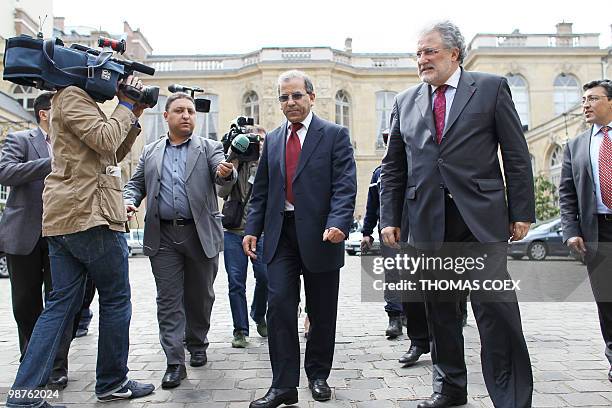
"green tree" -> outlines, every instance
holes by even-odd
[[[557,187],[548,179],[542,175],[538,175],[534,180],[535,190],[535,201],[536,219],[539,221],[553,218],[559,215],[560,211],[558,203],[559,199]]]

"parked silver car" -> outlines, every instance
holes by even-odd
[[[134,229],[129,232],[125,233],[125,236],[127,241],[129,253],[131,256],[136,255],[143,254],[143,243],[144,229]]]
[[[0,252],[0,278],[8,278],[9,276],[7,264],[6,254],[2,252]]]
[[[348,255],[362,255],[361,253],[360,243],[363,236],[361,231],[356,231],[349,234],[349,237],[345,244],[345,249]],[[377,229],[374,229],[372,236],[374,240],[373,243],[372,248],[363,255],[376,255],[380,254],[380,246],[379,235]]]
[[[508,247],[508,255],[515,259],[520,259],[525,256],[532,260],[540,261],[546,259],[547,256],[571,256],[569,247],[563,244],[561,224],[560,218],[558,217],[553,219],[541,222],[533,225],[528,233],[522,240],[511,242]]]

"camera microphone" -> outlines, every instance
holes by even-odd
[[[229,162],[237,158],[238,155],[243,154],[248,150],[250,142],[249,138],[243,134],[238,134],[232,141],[230,147],[231,151],[228,156],[227,161]]]
[[[197,87],[191,87],[178,84],[173,84],[168,86],[168,90],[172,93],[181,92],[187,93],[192,92],[203,92],[205,91],[201,88]]]

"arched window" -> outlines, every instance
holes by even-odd
[[[526,80],[520,75],[516,75],[511,73],[506,76],[511,92],[514,104],[521,121],[524,130],[527,130],[529,126],[529,94]]]
[[[257,93],[255,91],[251,91],[244,95],[243,102],[243,111],[245,116],[254,118],[254,123],[259,124],[259,102]]]
[[[339,90],[336,94],[335,101],[336,111],[335,120],[336,124],[338,124],[347,128],[350,129],[350,101],[347,93],[343,90]]]
[[[562,162],[563,160],[563,149],[560,145],[556,144],[551,150],[549,158],[549,168],[550,180],[557,190],[560,183]]]
[[[202,113],[198,112],[196,118],[196,129],[193,133],[214,140],[218,140],[218,126],[219,104],[219,96],[214,94],[206,94],[201,96],[202,97],[211,101],[209,113]]]
[[[39,92],[36,88],[19,85],[17,85],[12,89],[12,94],[13,98],[19,102],[23,107],[23,108],[32,113],[34,112],[34,101]]]
[[[559,115],[567,111],[575,106],[580,102],[581,96],[579,82],[573,75],[562,73],[555,78],[553,86],[554,86],[554,109],[555,115]]]
[[[394,99],[397,93],[392,91],[380,91],[376,93],[376,105],[377,123],[376,146],[377,149],[384,149],[383,137],[382,136],[383,131],[390,127],[390,118],[393,106]]]

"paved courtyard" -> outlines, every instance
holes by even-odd
[[[334,389],[332,401],[320,404],[311,398],[302,370],[298,407],[353,407],[360,408],[415,407],[418,400],[431,395],[431,362],[428,355],[412,368],[402,368],[396,361],[409,347],[405,336],[393,341],[384,337],[387,320],[382,303],[362,303],[360,297],[359,257],[347,257],[347,266],[342,270],[335,360],[329,383]],[[603,346],[594,303],[521,303],[524,328],[533,366],[535,383],[534,407],[583,407],[612,406],[612,384],[607,381],[607,363],[603,355]],[[179,388],[169,391],[159,388],[149,397],[127,402],[116,402],[103,405],[113,407],[181,408],[194,407],[219,408],[247,407],[252,398],[262,396],[270,384],[271,371],[266,340],[259,337],[252,324],[250,343],[248,349],[232,349],[230,345],[232,326],[227,291],[227,276],[221,266],[215,285],[217,297],[214,305],[207,366],[199,368],[188,367],[188,377]],[[147,257],[130,258],[133,309],[129,365],[131,378],[153,382],[158,388],[165,369],[165,357],[159,345],[155,306],[155,287]],[[98,311],[94,300],[94,318],[89,335],[73,342],[70,355],[69,385],[57,400],[71,407],[100,407],[93,394],[95,377]],[[0,279],[0,401],[4,402],[18,366],[19,353],[16,328],[11,311],[9,281]],[[478,332],[471,312],[464,333],[469,376],[469,407],[492,407],[481,375]],[[562,268],[583,272],[584,267],[575,261],[559,260],[549,262],[551,270]],[[530,261],[511,261],[511,269],[529,267]],[[250,276],[248,286],[252,293],[253,282]],[[301,335],[302,351],[306,343]]]

